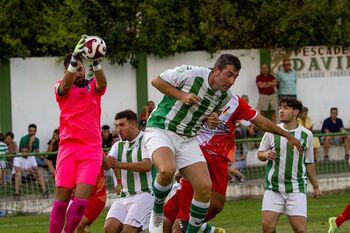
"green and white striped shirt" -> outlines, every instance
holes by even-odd
[[[109,155],[114,157],[120,162],[126,162],[130,163],[135,162],[139,162],[145,159],[151,159],[145,151],[143,144],[144,144],[143,133],[141,130],[139,134],[133,141],[120,141],[114,144],[111,149]],[[122,191],[121,196],[127,196],[130,194],[134,194],[144,192],[152,193],[152,177],[151,172],[136,172],[122,169],[121,172],[122,187]],[[115,187],[117,184],[116,179],[113,175]]]
[[[208,79],[211,71],[210,69],[195,66],[183,65],[182,66],[167,70],[159,75],[162,79],[178,89],[185,92],[194,94],[200,97],[201,101],[197,104],[190,106],[188,106],[179,100],[165,95],[154,111],[151,114],[147,122],[147,127],[155,127],[172,131],[180,135],[188,137],[196,136],[198,131],[202,124],[205,117],[215,110],[221,110],[229,100],[230,96],[231,96],[229,92],[225,92],[218,90],[214,91],[209,85]]]
[[[8,153],[8,149],[7,145],[3,142],[0,142],[0,161],[6,161],[6,159],[4,155]]]
[[[279,124],[278,126],[287,131],[288,131],[300,141],[304,150],[303,155],[300,155],[297,149],[292,149],[290,145],[288,145],[288,140],[281,136],[269,133],[265,133],[259,147],[259,151],[267,151],[271,149],[275,149],[275,160],[268,160],[265,175],[265,189],[283,193],[306,193],[307,189],[307,180],[306,167],[307,163],[314,163],[313,142],[313,134],[307,129],[300,125],[295,130],[288,130],[283,127],[283,124]]]

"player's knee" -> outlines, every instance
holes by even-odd
[[[108,223],[110,222],[106,222],[104,226],[104,232],[107,233],[116,233],[116,229],[113,225],[113,224]]]
[[[164,169],[166,168],[160,168],[158,171],[158,175],[157,175],[162,182],[165,183],[171,183],[173,179],[176,169],[174,168]]]
[[[206,180],[199,184],[195,187],[194,186],[194,191],[195,193],[203,198],[209,199],[210,197],[212,186],[212,184],[210,180]]]
[[[263,219],[262,222],[262,228],[264,233],[270,233],[274,230],[274,226],[271,224],[272,223]]]

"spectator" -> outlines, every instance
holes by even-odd
[[[236,128],[240,128],[241,132],[239,133],[241,133],[240,137],[242,138],[251,137],[257,137],[262,136],[264,132],[259,128],[249,121],[243,120],[241,120],[237,122],[239,123]],[[248,95],[242,95],[241,97],[248,105],[249,103],[249,99]]]
[[[33,152],[38,153],[39,151],[39,146],[40,142],[38,138],[36,137],[37,127],[35,124],[30,124],[28,127],[28,134],[22,137],[20,141],[19,151],[20,149],[20,152],[23,146],[27,146],[30,154],[31,153]]]
[[[284,97],[292,97],[296,98],[296,87],[297,75],[295,71],[291,68],[291,64],[290,59],[284,59],[283,62],[283,68],[278,71],[276,75],[276,80],[278,81],[279,95],[279,99],[281,99]]]
[[[112,145],[120,140],[120,139],[119,135],[115,134],[113,134],[112,137]]]
[[[52,138],[50,139],[48,143],[48,147],[47,152],[57,152],[59,147],[59,130],[57,129],[56,128],[53,132]],[[46,158],[51,161],[53,165],[54,168],[56,168],[57,154],[53,155],[51,155]]]
[[[299,115],[298,120],[298,124],[302,125],[304,127],[312,132],[313,132],[313,124],[311,119],[308,115],[308,109],[307,107],[303,107],[301,112]],[[320,148],[320,142],[318,137],[314,137],[313,141],[314,149],[314,162],[316,163],[318,159],[318,148]]]
[[[107,125],[103,125],[102,128],[102,147],[103,149],[107,148],[111,148],[112,144],[112,135],[110,131],[110,126]]]
[[[148,101],[146,106],[144,106],[145,110],[141,115],[140,118],[140,120],[147,120],[149,116],[154,109],[155,107],[155,103],[152,101]]]
[[[345,131],[345,128],[344,128],[342,119],[338,118],[338,108],[334,107],[333,106],[330,110],[330,117],[326,118],[323,123],[322,128],[322,132],[325,133],[330,133],[341,132]],[[324,137],[323,145],[324,149],[324,160],[327,161],[329,160],[329,154],[328,154],[331,142],[334,144],[339,144],[341,138],[343,144],[345,153],[344,158],[344,159],[348,161],[349,159],[349,153],[348,155],[349,147],[349,143],[347,135],[343,135],[343,136],[336,137],[332,137],[328,136]]]
[[[18,154],[18,146],[16,142],[14,140],[14,134],[11,132],[7,132],[5,138],[5,142],[7,145],[8,149],[8,153],[11,154]],[[13,163],[13,158],[11,157],[12,158],[7,158],[7,164],[9,169],[12,169]]]
[[[16,142],[14,140],[14,134],[11,132],[7,132],[5,138],[5,143],[7,144],[8,148],[9,154],[17,154],[18,152],[18,146]]]
[[[276,100],[275,87],[277,87],[277,81],[274,76],[269,73],[268,65],[266,64],[262,64],[261,67],[261,73],[256,78],[256,83],[258,88],[259,94],[259,100],[258,104],[259,108],[261,114],[265,116],[270,115],[273,122],[276,122],[276,105],[277,107]]]
[[[38,138],[36,137],[37,127],[35,124],[30,124],[28,127],[28,134],[22,137],[20,141],[20,145],[19,147],[20,151],[23,146],[27,146],[28,148],[29,153],[39,153],[39,148],[40,142]],[[47,167],[49,171],[52,175],[54,178],[55,174],[55,169],[52,162],[44,157],[45,156],[35,156],[36,161],[38,165],[39,166],[43,167]]]
[[[18,201],[20,198],[20,187],[22,182],[25,182],[38,181],[41,188],[43,198],[44,197],[48,197],[48,192],[45,185],[44,179],[39,169],[34,156],[27,156],[28,151],[29,153],[29,148],[27,145],[23,145],[21,148],[22,157],[15,157],[12,171],[13,177],[15,181],[15,197]]]
[[[8,154],[8,148],[5,142],[5,135],[1,133],[0,134],[0,184],[3,184],[4,182],[4,177],[6,177],[6,168],[7,168],[6,164],[6,160],[5,155]]]

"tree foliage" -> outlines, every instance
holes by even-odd
[[[0,0],[0,60],[5,61],[12,57],[53,56],[62,56],[73,49],[81,34],[98,35],[105,39],[108,49],[108,56],[111,62],[122,64],[128,61],[135,62],[135,55],[139,53],[145,53],[163,57],[187,51],[205,50],[211,53],[222,49],[251,48],[293,48],[310,45],[350,45],[350,15],[349,0],[281,0],[161,0],[53,0],[49,1],[39,0]]]

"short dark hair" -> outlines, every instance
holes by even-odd
[[[115,117],[115,121],[116,120],[120,119],[125,118],[129,121],[133,121],[137,122],[137,117],[136,113],[131,110],[123,110],[125,111],[118,112]]]
[[[284,97],[280,100],[279,105],[280,106],[284,103],[288,106],[296,110],[299,110],[299,113],[301,113],[303,106],[302,102],[293,97]]]
[[[24,149],[28,149],[29,151],[29,146],[27,145],[23,145],[22,147],[21,145],[20,151],[22,151]]]
[[[103,125],[102,128],[102,130],[109,130],[110,128],[111,127],[107,125]]]
[[[29,128],[33,128],[37,129],[37,128],[36,124],[33,123],[28,125],[28,130]]]
[[[0,133],[0,142],[4,142],[5,140],[5,135],[2,133]]]
[[[14,135],[13,132],[10,131],[6,133],[6,137],[9,136],[13,139],[14,139]]]
[[[338,112],[338,108],[336,107],[331,107],[330,112],[332,112],[334,110]]]
[[[242,69],[241,68],[241,63],[238,57],[235,56],[231,54],[222,54],[216,61],[214,65],[215,66],[219,68],[220,70],[224,69],[227,65],[232,65],[238,70]]]

